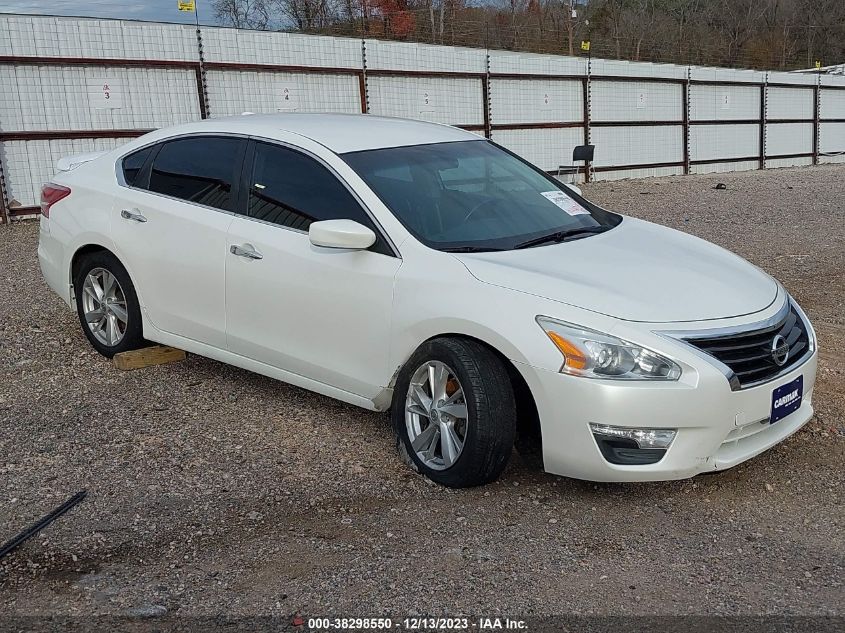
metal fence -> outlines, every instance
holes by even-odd
[[[64,155],[112,148],[151,129],[211,116],[282,111],[367,113],[414,118],[460,126],[498,142],[554,174],[570,174],[573,147],[587,143],[596,145],[594,162],[574,179],[612,179],[845,162],[845,77],[628,62],[350,38],[98,19],[2,15],[0,33],[0,187],[3,219],[36,215],[40,185],[52,176],[56,160]]]

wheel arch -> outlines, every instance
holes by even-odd
[[[140,304],[143,306],[143,300],[135,276],[125,260],[115,249],[102,243],[88,240],[76,247],[67,266],[70,286],[73,290],[74,294],[71,298],[72,301],[75,297],[75,289],[74,284],[80,263],[86,255],[98,252],[104,252],[109,254],[115,258],[123,267],[127,272],[132,283]]]
[[[78,269],[82,260],[86,255],[98,252],[107,252],[119,259],[115,253],[101,244],[95,243],[87,243],[77,248],[71,257],[68,271],[70,284],[73,285],[78,273]]]
[[[145,346],[143,313],[131,274],[114,250],[100,243],[88,241],[78,246],[72,253],[67,269],[71,278],[71,300],[75,307],[86,338],[99,353],[109,358],[120,352],[132,350]],[[116,284],[123,294],[123,304],[126,317],[122,320],[125,326],[119,338],[115,339],[110,334],[107,340],[103,340],[91,327],[83,313],[86,308],[82,287],[77,289],[76,282],[82,280],[82,276],[92,265],[105,267],[117,280]],[[101,299],[99,309],[111,312],[109,301]],[[93,262],[86,264],[88,257],[96,258]]]
[[[534,396],[527,381],[522,375],[516,364],[498,347],[488,341],[473,335],[460,332],[451,332],[447,331],[429,336],[410,352],[397,370],[394,378],[394,382],[400,371],[419,347],[432,340],[440,338],[453,338],[470,340],[485,347],[497,357],[506,369],[514,394],[517,410],[517,430],[518,442],[525,446],[531,444],[537,444],[532,447],[532,452],[542,457],[542,436],[539,415]],[[391,406],[395,405],[395,399],[396,389],[392,390],[394,401]]]

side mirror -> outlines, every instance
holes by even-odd
[[[581,189],[577,186],[573,184],[565,183],[563,183],[565,187],[569,188],[577,194],[583,197],[583,195]]]
[[[309,237],[312,244],[316,246],[331,248],[360,250],[367,249],[375,243],[376,235],[372,230],[355,221],[347,219],[338,219],[313,222],[309,228]]]

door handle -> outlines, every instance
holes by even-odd
[[[147,222],[147,218],[137,209],[127,210],[129,209],[122,209],[121,212],[121,217],[125,219],[129,219],[141,223]]]
[[[230,252],[237,256],[255,260],[263,259],[263,256],[249,244],[245,244],[243,245],[230,245]]]

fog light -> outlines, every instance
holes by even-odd
[[[590,423],[590,428],[602,454],[608,462],[621,465],[645,465],[659,462],[663,457],[675,438],[676,429],[651,429],[620,427]]]

